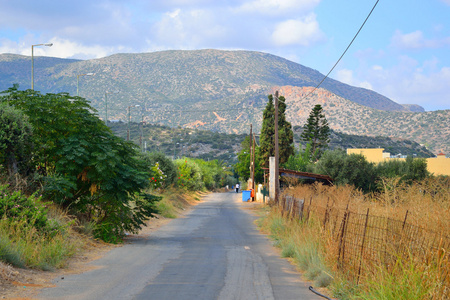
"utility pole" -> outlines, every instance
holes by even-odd
[[[275,114],[274,119],[275,119],[274,123],[275,139],[274,144],[275,142],[275,195],[274,200],[278,205],[279,197],[279,147],[278,126],[278,91],[276,91],[275,94]]]
[[[255,188],[255,134],[253,133],[251,137],[252,141],[252,175],[252,186],[253,194],[252,201],[255,201],[255,197],[256,193]]]
[[[140,126],[141,124],[140,129],[140,148],[141,152],[144,152],[143,145],[143,131],[144,121],[144,117],[142,114],[142,120]]]
[[[250,156],[250,172],[251,184],[250,189],[253,190],[254,188],[254,150],[253,137],[252,124],[250,124],[250,146],[249,144],[250,149],[249,152]],[[251,200],[254,201],[253,197],[251,195]]]

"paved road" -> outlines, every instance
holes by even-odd
[[[268,239],[258,232],[253,222],[256,218],[248,211],[240,208],[253,204],[240,202],[241,194],[232,193],[209,194],[203,202],[194,207],[185,217],[176,219],[158,229],[149,238],[132,240],[130,244],[114,249],[102,258],[93,262],[99,268],[81,274],[64,276],[64,280],[55,280],[56,287],[44,289],[38,296],[39,299],[155,299],[194,299],[198,300],[207,299],[323,299],[311,293],[308,289],[308,285],[300,280],[300,276],[286,260],[280,258]]]

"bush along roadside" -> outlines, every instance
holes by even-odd
[[[37,197],[36,195],[26,196],[17,191],[10,192],[7,185],[0,185],[0,212],[2,217],[0,221],[0,259],[15,266],[22,267],[26,266],[39,268],[44,270],[62,267],[65,263],[66,259],[75,253],[76,249],[79,245],[79,241],[70,236],[71,228],[73,221],[65,222],[55,219],[50,219],[48,215],[50,203],[41,201],[41,197]]]

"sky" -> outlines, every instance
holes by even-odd
[[[374,6],[377,0],[142,0],[76,0],[0,0],[0,53],[12,53],[31,56],[31,45],[53,43],[52,47],[34,47],[34,55],[84,59],[100,58],[117,53],[135,53],[176,50],[214,49],[259,51],[274,54],[327,74],[342,55]],[[450,0],[379,0],[370,17],[343,58],[329,76],[350,85],[371,89],[401,104],[419,104],[428,111],[450,109]]]

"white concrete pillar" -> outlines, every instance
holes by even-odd
[[[275,177],[275,157],[270,157],[269,160],[269,198],[272,200],[274,200],[275,196],[275,191],[276,185],[275,187],[276,182]]]

